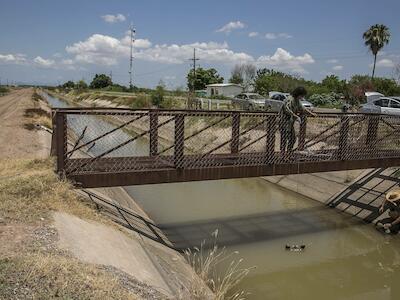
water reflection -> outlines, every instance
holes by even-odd
[[[337,212],[323,206],[293,210],[287,210],[257,214],[237,216],[228,218],[221,218],[190,222],[183,222],[172,224],[159,224],[163,231],[177,248],[183,249],[197,247],[204,241],[209,241],[210,233],[218,229],[219,235],[218,244],[224,246],[242,244],[247,244],[274,239],[333,230],[350,226],[354,226],[364,224],[361,220],[345,215],[338,223]]]

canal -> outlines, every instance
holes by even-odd
[[[161,224],[170,239],[181,245],[197,245],[205,238],[210,238],[213,231],[218,228],[218,240],[221,245],[226,245],[228,252],[239,251],[238,257],[244,258],[242,267],[255,267],[238,288],[250,292],[246,299],[400,299],[400,244],[398,236],[385,236],[379,233],[370,225],[363,224],[347,215],[339,213],[314,200],[306,198],[268,182],[261,178],[240,179],[125,187],[128,192],[156,223]],[[66,103],[53,97],[47,96],[50,105],[57,107],[66,107]],[[288,245],[305,245],[304,251],[291,251],[284,248]],[[138,152],[146,141],[138,141],[135,147]]]

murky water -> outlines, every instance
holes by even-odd
[[[243,267],[257,266],[239,287],[249,292],[248,299],[400,299],[400,239],[396,236],[383,236],[370,225],[364,225],[346,215],[341,214],[317,202],[287,191],[260,178],[199,182],[126,187],[128,191],[156,223],[162,224],[170,238],[181,244],[197,244],[218,227],[220,243],[228,245],[229,251],[238,251],[244,259]],[[285,251],[285,244],[303,244],[307,246],[303,252]]]

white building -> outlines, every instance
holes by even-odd
[[[221,83],[219,84],[211,84],[206,86],[207,95],[208,97],[215,96],[219,96],[217,95],[228,97],[234,97],[239,94],[243,92],[243,88],[241,85],[230,83]]]

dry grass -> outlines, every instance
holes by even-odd
[[[25,223],[34,223],[42,218],[49,219],[51,215],[51,211],[64,211],[85,218],[99,220],[100,216],[74,193],[71,186],[68,182],[59,180],[53,170],[53,162],[51,158],[40,160],[29,160],[25,159],[15,160],[0,160],[0,217],[6,221],[17,222],[22,221]]]
[[[53,171],[53,159],[32,160],[22,159],[20,160],[0,160],[0,299],[51,299],[55,298],[70,299],[138,299],[137,295],[155,295],[152,299],[161,299],[166,297],[156,295],[154,289],[136,281],[128,275],[106,267],[83,263],[74,258],[64,251],[59,250],[56,245],[58,238],[56,230],[52,226],[52,211],[63,211],[85,219],[91,219],[112,226],[118,226],[99,213],[86,200],[82,199],[72,190],[72,186],[66,181],[59,180]]]
[[[18,257],[4,259],[0,260],[0,299],[52,299],[56,298],[69,299],[139,299],[122,287],[117,278],[106,272],[92,265],[82,263],[72,258],[67,258],[52,254],[37,253]]]
[[[245,299],[248,294],[244,291],[238,290],[235,291],[235,287],[246,277],[253,268],[241,268],[242,259],[237,259],[236,256],[240,253],[236,252],[228,253],[225,247],[219,248],[217,244],[218,229],[212,235],[214,240],[212,247],[205,247],[205,240],[199,248],[185,250],[185,255],[188,262],[196,272],[199,279],[204,281],[214,294],[216,300],[240,300]],[[191,292],[196,299],[207,299],[207,290],[203,289],[191,290]],[[192,285],[198,287],[202,285],[196,285]]]

